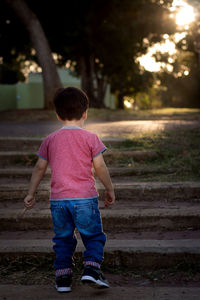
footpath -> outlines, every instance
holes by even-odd
[[[200,120],[127,120],[125,121],[101,122],[96,122],[90,121],[86,122],[85,129],[95,132],[101,137],[108,138],[113,137],[126,136],[135,132],[139,133],[142,132],[154,132],[160,130],[187,129],[186,128],[192,129],[200,127]],[[13,122],[0,122],[0,136],[8,137],[10,136],[14,137],[14,136],[18,137],[29,136],[33,137],[44,136],[60,128],[60,122],[56,121],[19,122]]]
[[[0,300],[15,300],[13,299],[22,300],[50,299],[53,300],[61,299],[80,300],[87,300],[85,299],[94,300],[98,299],[101,300],[127,300],[125,299],[132,300],[199,300],[200,288],[168,287],[135,287],[131,288],[123,287],[117,287],[111,288],[107,290],[96,290],[89,288],[81,286],[76,287],[71,293],[65,294],[58,294],[56,290],[51,286],[38,285],[31,286],[0,285]]]
[[[108,240],[105,250],[105,264],[110,270],[114,269],[125,270],[134,275],[136,270],[150,272],[155,272],[161,269],[166,270],[177,266],[181,266],[186,269],[200,264],[200,182],[156,182],[134,181],[132,176],[133,168],[117,168],[109,163],[113,157],[124,159],[128,157],[134,158],[158,155],[153,151],[138,152],[133,149],[122,147],[123,135],[139,130],[145,130],[163,129],[171,125],[156,121],[151,122],[151,129],[147,120],[143,125],[133,121],[133,123],[109,124],[87,124],[86,129],[96,131],[109,149],[105,156],[116,190],[116,204],[110,209],[103,208],[103,188],[98,181],[97,185],[100,195],[100,206],[104,229],[107,235]],[[32,170],[32,162],[36,159],[35,153],[42,140],[38,135],[45,135],[60,127],[57,122],[41,122],[36,124],[18,123],[0,124],[0,252],[0,260],[3,272],[1,276],[0,293],[0,300],[13,299],[123,299],[172,300],[176,299],[187,300],[193,300],[200,299],[200,280],[192,285],[186,285],[180,280],[174,285],[163,285],[155,281],[132,284],[134,280],[128,283],[118,275],[118,285],[115,281],[116,276],[106,271],[112,287],[106,291],[87,288],[76,282],[72,293],[63,295],[58,294],[55,290],[52,282],[44,284],[41,277],[41,285],[35,284],[34,277],[25,284],[21,281],[16,279],[18,275],[11,277],[7,276],[11,270],[18,270],[18,262],[24,264],[28,277],[32,271],[26,267],[34,268],[35,261],[52,263],[54,256],[51,239],[53,234],[48,200],[50,177],[49,169],[38,190],[36,207],[26,213],[23,219],[19,218],[23,205],[23,199],[26,193]],[[83,246],[79,238],[76,254],[76,259],[80,262]],[[199,123],[191,122],[188,126],[199,127]],[[187,126],[181,120],[176,127]],[[36,272],[40,274],[40,266]]]

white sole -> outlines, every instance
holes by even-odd
[[[109,285],[99,280],[95,280],[93,277],[85,275],[86,276],[82,276],[81,281],[84,283],[91,285],[92,287],[105,288],[109,288]]]
[[[62,293],[67,292],[71,292],[71,287],[58,287],[57,285],[55,286],[58,292]]]

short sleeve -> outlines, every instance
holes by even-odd
[[[44,139],[37,153],[37,155],[45,160],[49,161],[47,160],[49,160],[48,157],[48,139],[46,139],[48,138]]]
[[[94,134],[92,140],[91,148],[92,158],[96,157],[97,156],[105,151],[106,151],[106,147],[105,146],[96,134]]]

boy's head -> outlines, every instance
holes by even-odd
[[[84,112],[88,109],[89,105],[89,101],[87,95],[81,90],[77,88],[71,87],[67,87],[69,88],[62,88],[57,91],[55,95],[53,100],[56,112],[60,119],[64,121],[65,120],[80,120]]]

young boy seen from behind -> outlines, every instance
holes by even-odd
[[[109,287],[108,282],[102,274],[100,268],[103,258],[103,254],[106,237],[102,230],[102,226],[100,214],[98,207],[98,195],[95,185],[95,181],[92,172],[92,165],[94,168],[97,176],[103,184],[105,188],[105,198],[104,202],[105,206],[109,206],[113,204],[115,200],[114,191],[110,176],[104,161],[102,154],[106,149],[104,145],[96,135],[83,129],[84,122],[87,118],[87,114],[89,103],[87,95],[82,91],[76,88],[69,87],[61,89],[57,92],[54,98],[54,103],[58,119],[63,123],[63,127],[46,137],[42,143],[38,152],[39,157],[34,169],[31,179],[28,194],[24,200],[25,207],[29,209],[33,207],[35,203],[34,195],[39,184],[44,175],[49,163],[51,170],[51,190],[50,199],[53,227],[55,235],[53,241],[55,244],[53,248],[56,254],[56,259],[54,264],[56,275],[56,287],[58,292],[67,292],[71,291],[72,279],[72,258],[77,244],[77,240],[74,232],[76,227],[79,232],[86,250],[84,252],[84,271],[81,280],[84,283],[90,283],[99,287]]]

